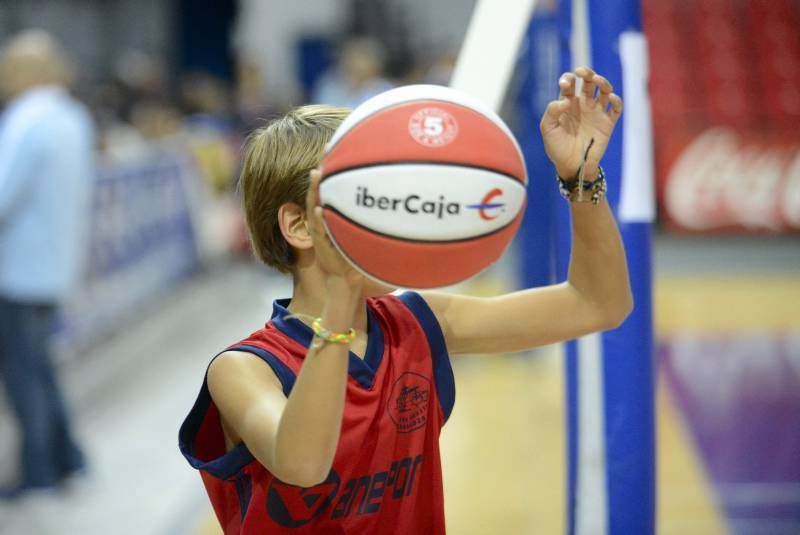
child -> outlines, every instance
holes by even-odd
[[[199,469],[224,533],[259,533],[440,534],[445,532],[443,497],[438,437],[454,403],[454,383],[448,354],[517,351],[573,338],[619,325],[633,307],[624,252],[612,213],[604,199],[604,178],[598,166],[623,105],[608,81],[584,67],[560,78],[560,99],[549,104],[540,124],[546,150],[562,180],[562,193],[572,203],[573,247],[568,280],[562,284],[516,292],[492,298],[409,292],[395,294],[360,275],[337,253],[325,234],[315,196],[324,146],[349,111],[325,106],[302,106],[253,134],[247,144],[241,178],[244,207],[254,249],[260,260],[293,277],[293,298],[276,301],[267,326],[212,359],[200,395],[180,430],[180,448],[193,467]],[[577,194],[580,167],[586,192]],[[576,95],[576,76],[583,79],[582,91]]]

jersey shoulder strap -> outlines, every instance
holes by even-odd
[[[275,328],[273,324],[269,323],[264,328],[254,333],[247,338],[229,347],[225,351],[238,351],[250,353],[260,358],[271,368],[281,383],[284,394],[288,397],[292,389],[301,364],[299,359],[293,355],[293,350],[297,344]]]
[[[419,293],[412,291],[405,291],[398,294],[392,294],[375,299],[374,303],[376,307],[386,309],[396,324],[396,328],[405,331],[411,329],[420,329],[424,335],[430,354],[436,389],[445,421],[450,417],[455,401],[455,384],[453,372],[443,332],[435,315],[425,300]]]

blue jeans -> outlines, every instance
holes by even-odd
[[[53,486],[65,477],[84,467],[84,457],[72,437],[67,413],[50,358],[49,343],[56,307],[51,304],[36,304],[11,301],[0,297],[0,375],[3,380],[9,400],[21,432],[21,487],[26,488]]]

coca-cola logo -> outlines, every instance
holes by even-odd
[[[667,214],[674,223],[691,230],[711,230],[723,228],[740,227],[751,230],[775,230],[800,229],[800,146],[792,149],[767,144],[746,142],[735,132],[726,128],[715,128],[706,131],[693,140],[680,154],[671,168],[665,184],[664,203]]]

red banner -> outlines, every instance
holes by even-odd
[[[662,214],[671,226],[692,231],[724,230],[773,231],[800,230],[800,144],[788,145],[786,138],[772,139],[740,132],[724,127],[716,127],[701,132],[688,140],[671,156],[666,148],[658,153],[666,161],[659,173],[660,195]]]
[[[800,24],[800,4],[791,0],[747,0],[740,2],[717,0],[643,0],[643,14],[649,45],[656,167],[660,219],[672,230],[694,232],[743,231],[750,232],[795,232],[800,229],[800,129],[800,34],[795,30]]]

